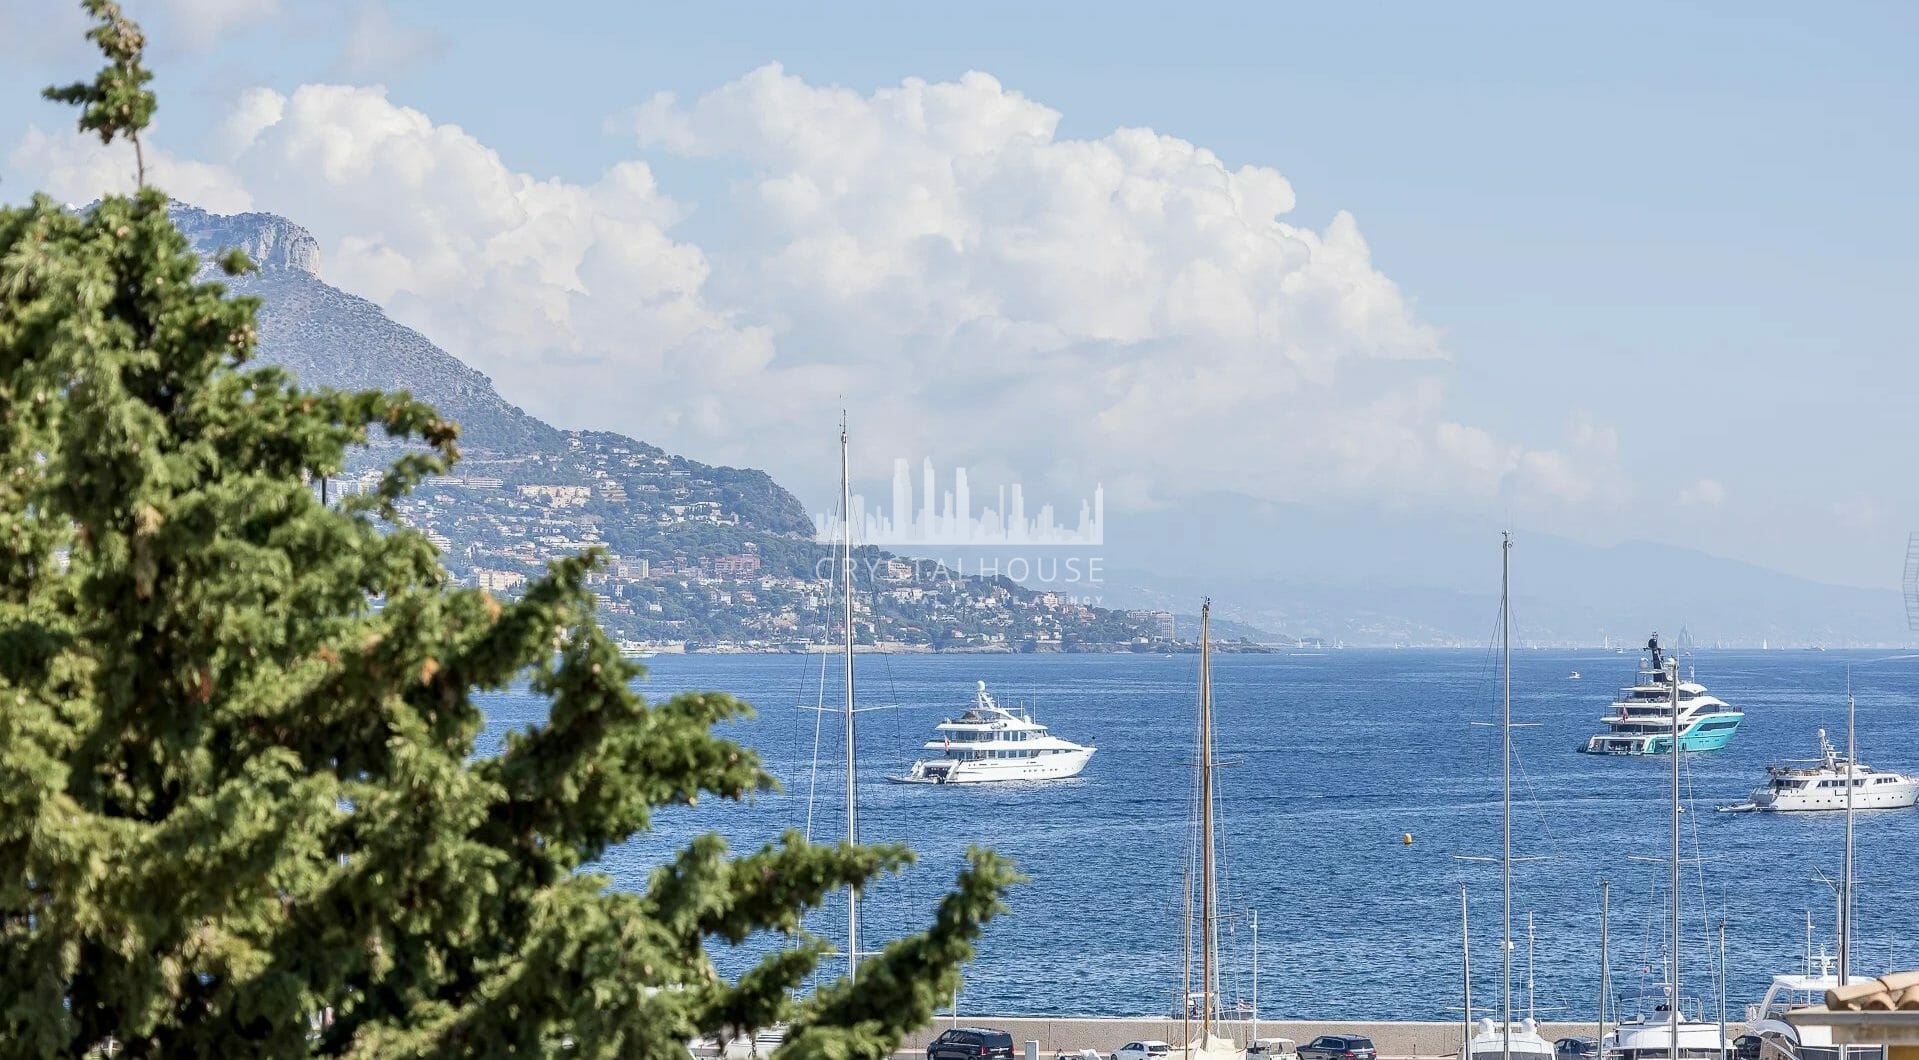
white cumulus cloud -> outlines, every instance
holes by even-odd
[[[1620,489],[1612,431],[1582,418],[1544,447],[1500,437],[1449,413],[1447,348],[1373,259],[1355,218],[1338,212],[1322,228],[1290,221],[1296,191],[1276,168],[1229,164],[1205,147],[1147,129],[1123,128],[1096,138],[1061,137],[1058,113],[978,72],[941,84],[914,79],[869,93],[817,86],[770,65],[691,101],[656,96],[625,116],[641,151],[704,159],[738,177],[668,196],[642,154],[581,182],[520,173],[470,133],[395,102],[380,88],[327,85],[243,93],[218,131],[223,163],[177,173],[168,190],[217,210],[245,204],[285,214],[315,231],[330,281],[369,298],[494,378],[507,398],[562,423],[613,428],[710,459],[761,465],[811,492],[832,475],[831,426],[843,402],[859,426],[861,472],[883,475],[895,456],[922,456],[1078,496],[1102,481],[1113,505],[1154,504],[1221,488],[1277,500],[1353,498],[1453,505],[1573,506],[1598,502]],[[16,152],[16,167],[73,186],[102,176],[40,144]],[[683,234],[693,210],[702,212],[701,242]]]
[[[1323,230],[1288,222],[1296,191],[1276,169],[1228,163],[1200,145],[1145,129],[1123,128],[1093,140],[1060,137],[1058,113],[978,72],[944,84],[913,80],[868,94],[812,84],[770,65],[690,102],[660,95],[635,110],[631,123],[643,147],[734,162],[747,170],[735,197],[748,251],[716,258],[713,298],[747,308],[774,329],[781,357],[854,372],[853,405],[903,452],[952,453],[955,462],[1012,451],[1028,472],[1155,482],[1154,491],[1228,488],[1289,497],[1412,495],[1483,498],[1504,492],[1551,502],[1583,499],[1596,476],[1575,466],[1594,446],[1533,452],[1446,418],[1441,340],[1375,266],[1355,218],[1339,212]]]
[[[69,204],[82,205],[108,194],[130,194],[138,185],[138,169],[134,149],[124,142],[103,146],[97,138],[67,128],[51,134],[31,125],[7,156],[10,169],[32,175],[33,187]],[[143,142],[147,181],[165,188],[172,196],[220,213],[244,212],[252,208],[252,197],[236,175],[221,166],[178,157],[150,142]]]

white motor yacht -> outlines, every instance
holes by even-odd
[[[1080,745],[1053,735],[1024,709],[1010,710],[997,704],[981,680],[977,685],[974,705],[957,718],[944,719],[936,728],[940,738],[927,742],[922,748],[939,755],[916,761],[908,775],[891,778],[900,783],[952,784],[1010,781],[1058,780],[1077,776],[1085,767],[1096,749],[1090,745]]]
[[[1678,680],[1676,666],[1670,675],[1664,667],[1673,657],[1660,647],[1656,633],[1648,640],[1647,651],[1634,684],[1624,689],[1611,705],[1612,712],[1601,719],[1609,731],[1590,737],[1583,751],[1601,755],[1642,755],[1671,753],[1676,730],[1682,751],[1718,750],[1732,739],[1745,714],[1708,693],[1706,687],[1691,679]]]
[[[1817,731],[1822,757],[1770,766],[1767,784],[1751,793],[1752,806],[1759,810],[1785,812],[1830,810],[1843,811],[1847,805],[1847,784],[1850,776],[1852,803],[1855,809],[1907,808],[1919,801],[1919,778],[1897,773],[1881,773],[1862,763],[1852,765],[1832,744],[1823,728]]]

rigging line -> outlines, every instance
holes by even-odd
[[[805,838],[810,843],[819,768],[819,757],[823,719],[825,715],[824,698],[828,652],[820,652],[820,674],[818,682],[818,705],[814,713],[815,726],[811,767],[808,789],[805,831]]]
[[[898,694],[894,671],[891,665],[891,652],[884,652],[882,654],[892,708],[892,717],[895,755],[901,759],[905,759],[905,743],[901,718],[901,700]]]
[[[1710,945],[1713,935],[1711,912],[1705,878],[1699,816],[1693,812],[1696,802],[1694,791],[1694,777],[1691,758],[1681,760],[1685,772],[1688,814],[1692,816],[1693,845],[1701,907],[1701,920],[1704,937]],[[1713,970],[1709,980],[1715,987],[1715,996],[1722,987],[1718,980],[1717,961],[1708,961],[1709,967]]]
[[[1532,775],[1526,770],[1524,757],[1516,743],[1512,750],[1516,770],[1520,776],[1537,823],[1546,840],[1544,845],[1553,849],[1563,849],[1560,835],[1554,830],[1552,818],[1542,812],[1542,804],[1538,794],[1538,785]]]

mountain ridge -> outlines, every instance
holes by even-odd
[[[409,392],[460,424],[462,459],[451,474],[427,480],[398,506],[401,518],[427,533],[456,581],[508,593],[540,574],[549,558],[597,547],[610,554],[604,572],[595,575],[603,622],[618,635],[659,643],[797,645],[832,640],[835,627],[820,571],[834,560],[801,502],[763,470],[708,465],[615,432],[558,429],[506,401],[488,377],[386,315],[377,304],[334,287],[320,278],[318,244],[304,228],[281,216],[259,213],[223,216],[177,202],[171,212],[213,277],[216,259],[234,247],[247,252],[258,268],[221,280],[236,294],[259,297],[260,361],[285,367],[305,386]],[[995,578],[968,577],[921,581],[917,570],[866,547],[855,554],[854,578],[861,597],[858,639],[940,649],[991,650],[1098,650],[1151,641],[1148,621]],[[373,487],[397,446],[377,441],[357,451],[332,489],[342,494]]]

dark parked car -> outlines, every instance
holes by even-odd
[[[1005,1031],[985,1028],[953,1028],[941,1033],[927,1048],[927,1060],[1013,1060],[1014,1044],[1011,1034]]]
[[[1371,1039],[1367,1037],[1354,1035],[1323,1035],[1300,1047],[1298,1051],[1299,1060],[1377,1060],[1377,1052]]]
[[[1599,1039],[1577,1039],[1559,1039],[1552,1044],[1552,1060],[1596,1060],[1599,1055]]]
[[[1597,1039],[1589,1037],[1569,1037],[1558,1039],[1554,1044],[1554,1060],[1596,1060],[1599,1050]]]

